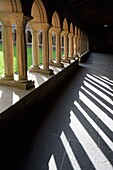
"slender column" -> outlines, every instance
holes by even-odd
[[[27,22],[27,18],[22,17],[17,23],[16,31],[17,43],[17,50],[18,64],[19,80],[20,82],[24,82],[23,83],[28,81],[27,78],[27,53],[26,44],[25,31],[25,27]]]
[[[48,26],[45,26],[45,28],[43,28],[43,39],[42,37],[43,47],[42,51],[43,57],[43,68],[46,70],[50,69],[49,68],[49,51],[48,46],[49,48],[48,35]]]
[[[12,29],[12,25],[9,20],[8,21],[4,21],[3,24],[3,36],[2,34],[3,42],[3,49],[4,65],[4,69],[5,75],[4,79],[9,80],[13,80],[14,78],[14,73],[13,68],[14,70],[13,66],[14,62],[13,61],[14,56],[13,51],[13,42]]]
[[[74,34],[73,33],[69,33],[68,38],[69,36],[69,49],[70,59],[73,59],[73,36]]]
[[[68,55],[68,31],[62,31],[61,35],[65,36],[64,37],[64,60],[65,62],[69,62]]]
[[[64,54],[65,60],[68,60],[68,37],[66,33],[64,36]]]
[[[81,54],[83,54],[83,31],[81,29]]]
[[[32,57],[33,63],[33,67],[38,68],[39,68],[39,46],[38,35],[38,31],[34,31],[33,29],[32,34]]]
[[[52,63],[53,63],[52,50],[53,50],[52,47],[52,35],[53,34],[49,33],[49,62]]]
[[[62,31],[58,30],[60,31],[56,31],[56,59],[57,63],[59,63],[60,65],[61,61],[61,43],[60,39],[61,41],[60,36],[60,32]]]
[[[74,56],[75,58],[78,57],[77,54],[77,35],[74,35],[73,39],[74,43]]]

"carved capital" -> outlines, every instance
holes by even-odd
[[[72,38],[74,35],[74,33],[69,33],[68,36],[70,38]]]
[[[11,26],[13,24],[17,24],[15,25],[22,27],[20,26],[25,26],[27,23],[29,21],[33,18],[25,16],[24,17],[23,13],[6,13],[0,12],[0,19],[3,25],[4,24],[6,26]]]
[[[68,36],[69,32],[68,31],[64,31],[64,29],[61,33],[62,36]]]
[[[51,27],[49,31],[50,34],[54,33],[60,35],[61,31],[61,28],[59,28]]]

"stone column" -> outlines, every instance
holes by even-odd
[[[17,81],[23,82],[23,83],[28,81],[27,78],[27,51],[26,44],[25,31],[25,27],[27,22],[27,18],[21,17],[23,18],[19,18],[21,19],[17,21],[16,30],[17,46],[17,54],[18,62],[18,66],[19,80]]]
[[[78,58],[77,51],[77,35],[75,34],[73,38],[74,46],[74,53],[73,57],[76,58]]]
[[[33,30],[32,33],[32,65],[29,69],[29,72],[38,72],[39,68],[40,70],[39,63],[39,47],[38,34],[38,30],[36,31]]]
[[[52,52],[53,51],[52,44],[52,33],[49,33],[49,62],[52,63],[53,63],[53,59]]]
[[[9,19],[4,16],[3,17],[5,18],[1,18],[4,20],[2,20],[3,28],[3,36],[2,34],[3,42],[3,49],[4,65],[4,69],[5,75],[4,79],[9,80],[13,80],[14,78],[14,70],[13,72],[14,66],[14,61],[13,63],[14,58],[13,43],[12,28],[12,24],[10,20],[11,19]]]
[[[61,29],[59,28],[60,29],[56,29],[56,58],[57,66],[59,67],[63,67],[63,64],[61,62],[61,36],[60,38]]]
[[[62,33],[61,33],[64,37],[64,60],[62,61],[69,63],[70,61],[68,58],[68,31],[62,31]]]
[[[73,54],[73,38],[74,34],[73,33],[69,33],[68,38],[69,36],[69,49],[70,59],[74,59]]]
[[[48,36],[49,29],[49,25],[47,24],[43,24],[41,25],[42,33],[42,43],[43,45],[42,50],[43,64],[43,72],[46,74],[53,74],[53,70],[49,69],[49,34]]]
[[[39,69],[39,46],[38,35],[38,31],[32,31],[32,58],[33,62],[33,66],[36,70],[36,68]]]
[[[83,53],[83,31],[81,29],[81,56]]]

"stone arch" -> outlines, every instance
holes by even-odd
[[[68,31],[68,23],[66,18],[64,18],[63,25],[63,30]]]
[[[60,38],[61,30],[60,26],[61,27],[59,15],[58,15],[57,11],[54,11],[53,15],[52,16],[52,26],[49,30],[49,58],[50,64],[55,66],[62,67],[61,60],[61,42]],[[53,60],[56,60],[54,63]]]
[[[47,17],[47,13],[44,5],[42,1],[40,0],[35,0],[32,6],[32,9],[31,14],[33,18],[33,21],[41,23],[47,23],[48,21]]]
[[[5,0],[1,0],[0,3],[0,12],[9,12],[13,13],[11,12],[17,13],[22,12],[22,8],[20,0],[14,0],[16,1],[10,0],[5,1],[7,0],[3,1]]]
[[[52,19],[52,24],[54,27],[55,28],[60,28],[61,25],[60,22],[59,16],[56,10],[53,14]]]

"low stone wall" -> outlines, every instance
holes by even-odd
[[[41,118],[45,116],[44,114],[43,116],[43,110],[44,110],[50,105],[51,105],[52,100],[54,100],[54,97],[58,92],[67,82],[71,76],[72,75],[76,73],[78,66],[78,60],[77,60],[71,64],[56,75],[54,76],[44,83],[27,95],[14,105],[9,108],[5,111],[1,113],[0,118],[0,129],[1,129],[10,125],[15,122],[24,117],[26,119],[32,115],[36,116],[39,121],[40,121]]]
[[[69,65],[69,66],[65,68],[60,72],[41,85],[23,98],[14,105],[13,105],[9,108],[0,114],[0,130],[3,128],[7,127],[18,121],[20,120],[18,119],[23,119],[26,121],[27,119],[31,119],[32,116],[36,117],[38,123],[47,113],[46,110],[52,103],[53,100],[54,102],[54,98],[58,93],[67,83],[68,80],[68,83],[70,78],[71,80],[72,75],[76,73],[79,66],[79,62],[85,62],[89,55],[89,51],[82,56],[81,57],[80,61],[78,60],[77,60]],[[34,119],[33,120],[34,122]]]

